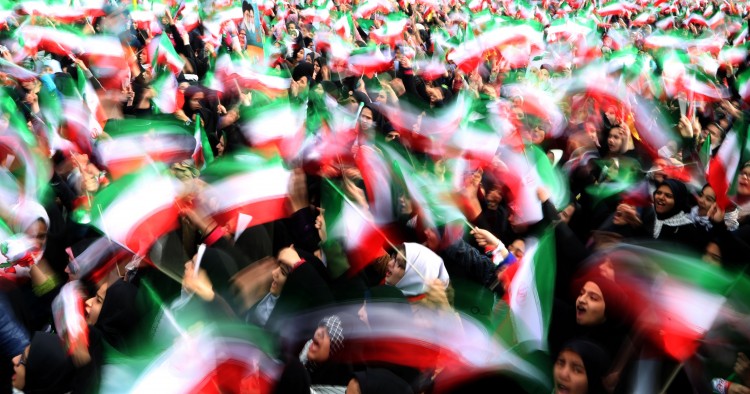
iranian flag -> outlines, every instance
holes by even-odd
[[[333,29],[337,35],[344,39],[351,39],[355,30],[351,13],[349,12],[344,12],[339,15],[337,19],[333,23]]]
[[[737,77],[736,84],[736,88],[743,100],[750,103],[750,69],[746,70]]]
[[[194,137],[195,141],[195,150],[193,153],[193,160],[196,167],[202,170],[203,169],[214,160],[214,155],[204,128],[201,123],[200,115],[197,115],[194,123],[195,127]]]
[[[97,94],[93,87],[86,77],[81,67],[76,67],[78,79],[78,90],[84,102],[90,113],[89,123],[91,127],[92,137],[96,137],[100,135],[107,120],[106,114]]]
[[[241,213],[252,217],[252,225],[261,224],[287,217],[290,213],[287,206],[288,188],[291,172],[285,169],[280,157],[267,159],[251,152],[244,152],[234,155],[217,159],[202,172],[201,177],[208,184],[201,195],[201,205],[204,212],[211,216],[222,225],[229,224],[232,228]]]
[[[383,25],[379,28],[375,29],[370,32],[370,38],[378,44],[386,44],[392,47],[403,40],[403,34],[409,23],[409,19],[407,15],[400,13],[391,13],[387,15]]]
[[[179,56],[167,34],[161,34],[158,39],[154,38],[149,45],[148,49],[153,69],[156,69],[156,65],[165,65],[176,75],[181,72],[185,64],[184,60]]]
[[[152,84],[152,86],[157,94],[152,100],[161,113],[172,114],[177,110],[177,97],[178,85],[177,80],[174,74],[166,72],[163,72],[156,76]]]
[[[353,15],[355,18],[369,19],[371,15],[377,12],[380,12],[386,15],[391,12],[395,11],[393,3],[388,0],[365,0],[358,5]]]
[[[35,54],[37,51],[42,50],[62,56],[68,56],[75,53],[80,53],[85,46],[84,42],[86,37],[79,31],[73,31],[72,29],[47,27],[32,25],[26,25],[18,29],[16,33],[26,52],[31,55]]]
[[[192,158],[195,148],[195,138],[180,122],[173,120],[145,119],[125,119],[123,120],[110,120],[105,130],[112,139],[103,139],[98,142],[96,149],[102,162],[115,178],[136,170],[150,163],[159,162],[171,164]]]
[[[387,236],[365,208],[357,205],[348,198],[342,189],[343,185],[335,183],[327,178],[324,178],[321,193],[322,206],[329,240],[339,241],[346,256],[350,274],[355,274],[365,268],[376,259],[387,254],[384,248],[387,247]],[[348,179],[343,182],[352,182]]]
[[[129,174],[115,181],[97,193],[92,203],[91,216],[91,223],[112,241],[121,245],[139,255],[145,255],[157,239],[178,227],[179,213],[174,201],[178,197],[176,179],[153,167],[147,167],[141,171]]]
[[[596,10],[597,15],[604,17],[605,16],[624,16],[628,15],[633,11],[633,7],[629,6],[626,2],[620,1],[613,1]]]
[[[372,45],[367,47],[354,49],[350,52],[348,60],[348,70],[350,75],[357,76],[364,75],[371,79],[375,74],[387,71],[392,68],[392,60],[385,57],[378,46]]]
[[[734,131],[730,131],[721,145],[718,152],[709,162],[709,170],[707,174],[707,180],[716,193],[716,202],[720,208],[725,210],[732,204],[728,196],[736,194],[736,179],[747,139],[746,135],[741,135]]]
[[[298,154],[305,137],[305,128],[306,108],[292,103],[287,98],[280,98],[263,104],[257,101],[251,106],[245,107],[241,115],[243,119],[241,129],[244,135],[251,145],[258,148],[271,146],[277,148],[283,158],[291,159]]]
[[[509,285],[508,292],[508,301],[511,313],[511,319],[515,328],[516,338],[519,343],[527,343],[535,349],[547,350],[547,338],[553,303],[556,265],[554,231],[548,230],[539,240],[533,239],[528,241],[528,250],[521,261],[517,263],[519,266]]]
[[[749,287],[746,277],[732,273],[688,256],[663,252],[636,246],[621,246],[608,253],[608,257],[613,263],[617,276],[617,282],[632,301],[631,305],[636,306],[630,312],[637,317],[637,329],[673,358],[681,362],[691,358],[702,343],[702,339],[710,332],[715,322],[723,310],[729,310],[731,315],[739,312],[731,310],[737,307],[744,309]]]
[[[468,24],[464,35],[463,40],[460,44],[447,53],[446,58],[447,61],[455,63],[457,68],[468,74],[470,73],[478,67],[482,60],[484,49],[480,41],[474,35],[474,33]]]
[[[723,47],[718,57],[718,62],[721,64],[730,64],[735,67],[738,67],[741,63],[745,61],[750,50],[750,44],[745,44],[741,45],[732,47],[728,46]]]

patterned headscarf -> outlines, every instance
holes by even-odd
[[[343,348],[343,344],[344,338],[342,324],[341,319],[336,315],[332,315],[322,319],[318,325],[318,327],[325,327],[327,331],[330,338],[330,354],[332,355],[338,352]]]

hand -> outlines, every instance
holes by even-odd
[[[217,109],[217,113],[221,115],[226,114],[227,112],[226,108],[221,104],[218,104]]]
[[[745,384],[749,383],[750,377],[750,360],[743,352],[738,353],[736,362],[734,366],[734,370],[737,375],[742,379]]]
[[[491,248],[493,250],[503,243],[495,236],[490,231],[475,227],[470,233],[474,236],[479,246]]]
[[[318,208],[319,214],[315,220],[315,227],[318,231],[319,238],[321,239],[321,242],[325,242],[327,239],[327,233],[325,220],[324,215],[325,210],[321,208]]]
[[[431,306],[437,309],[451,309],[450,304],[448,300],[446,289],[446,284],[439,279],[435,279],[426,284],[426,296],[425,298],[427,305]]]
[[[724,219],[725,214],[724,210],[719,207],[716,203],[713,203],[709,209],[707,213],[707,215],[712,222],[717,223],[721,223]]]
[[[195,294],[205,301],[210,303],[215,297],[212,284],[205,270],[199,268],[198,273],[195,273],[195,266],[192,259],[185,264],[185,271],[182,283],[184,289]]]
[[[292,269],[301,259],[299,255],[295,250],[293,245],[285,248],[279,251],[277,259],[280,263],[285,265]]]
[[[732,383],[729,388],[728,393],[729,394],[750,394],[750,388],[749,388],[738,383]]]
[[[693,125],[687,117],[683,115],[680,120],[678,124],[678,129],[682,137],[691,139],[694,138],[694,134]]]
[[[544,203],[548,201],[550,199],[550,195],[548,191],[545,187],[541,186],[537,188],[537,196],[540,202]]]
[[[641,226],[642,222],[638,214],[636,208],[628,204],[620,204],[616,210],[622,214],[623,220],[630,225],[634,227]]]

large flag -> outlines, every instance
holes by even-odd
[[[240,214],[251,216],[251,225],[256,225],[284,218],[290,214],[287,202],[288,190],[291,173],[283,167],[283,162],[280,157],[268,159],[251,152],[243,152],[228,156],[216,160],[202,172],[201,177],[208,184],[201,194],[200,203],[203,211],[214,218],[220,225],[229,225],[230,229],[235,226]]]
[[[91,224],[104,233],[106,237],[139,255],[145,255],[158,238],[178,227],[179,213],[175,203],[177,196],[177,181],[156,167],[147,167],[140,171],[124,176],[98,192],[94,197],[91,207]]]

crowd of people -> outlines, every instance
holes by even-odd
[[[0,15],[0,260],[0,384],[3,392],[44,393],[146,392],[311,393],[552,392],[559,393],[693,392],[750,393],[750,283],[745,272],[750,254],[750,197],[748,4],[740,0],[598,1],[393,0],[173,1],[134,2],[6,2]]]

